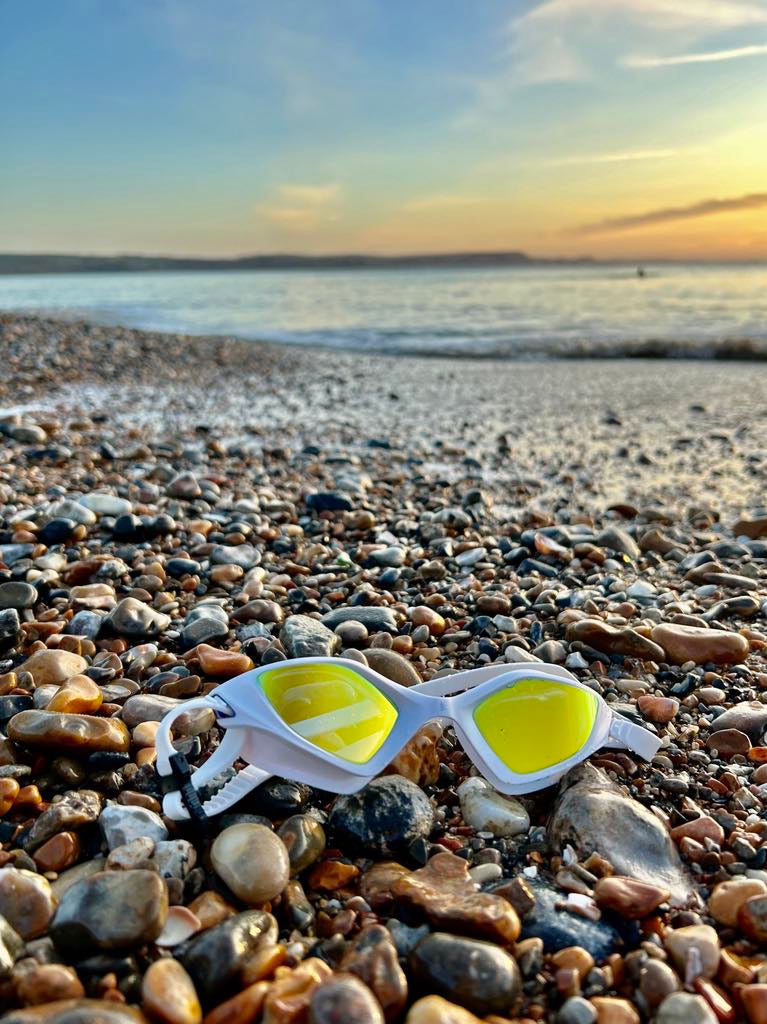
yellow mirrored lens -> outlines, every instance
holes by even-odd
[[[379,690],[358,673],[345,667],[328,664],[314,665],[285,665],[268,670],[259,677],[260,684],[271,705],[284,722],[308,742],[345,760],[359,764],[365,763],[378,751],[390,732],[397,718],[397,710]]]
[[[532,678],[520,681],[490,696],[475,708],[474,720],[486,742],[503,763],[516,773],[527,774],[543,770],[567,759],[576,753],[588,740],[596,718],[598,703],[594,693],[561,683]]]

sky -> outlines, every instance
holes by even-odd
[[[257,253],[420,252],[517,249],[543,257],[767,259],[767,0],[281,0],[0,0],[0,251],[214,255]]]

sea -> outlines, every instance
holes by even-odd
[[[476,358],[623,357],[627,356],[767,359],[767,264],[662,264],[642,266],[614,264],[528,265],[492,268],[485,267],[138,272],[0,276],[0,310],[32,312],[161,331],[234,336],[285,344],[391,354],[410,354]]]

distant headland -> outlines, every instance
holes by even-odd
[[[0,254],[0,274],[41,274],[97,272],[248,270],[339,269],[370,269],[436,267],[482,267],[582,263],[594,262],[588,256],[571,259],[539,259],[518,251],[488,251],[398,255],[339,254],[335,255],[266,254],[225,258],[125,255],[27,254]]]

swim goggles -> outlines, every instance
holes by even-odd
[[[602,697],[562,668],[545,664],[495,665],[447,675],[406,689],[356,661],[336,658],[304,658],[258,667],[218,686],[210,695],[185,701],[162,718],[156,737],[156,771],[173,788],[164,798],[163,811],[171,819],[193,818],[201,821],[228,809],[273,774],[337,793],[353,793],[381,773],[419,729],[432,719],[451,722],[464,749],[487,781],[506,794],[528,794],[557,782],[570,768],[605,746],[628,748],[650,761],[662,742],[655,734],[612,711]],[[225,734],[214,753],[194,773],[172,744],[171,727],[179,716],[197,708],[212,708]],[[220,777],[240,760],[248,764],[226,780]],[[199,794],[204,787],[215,792],[211,795]]]

